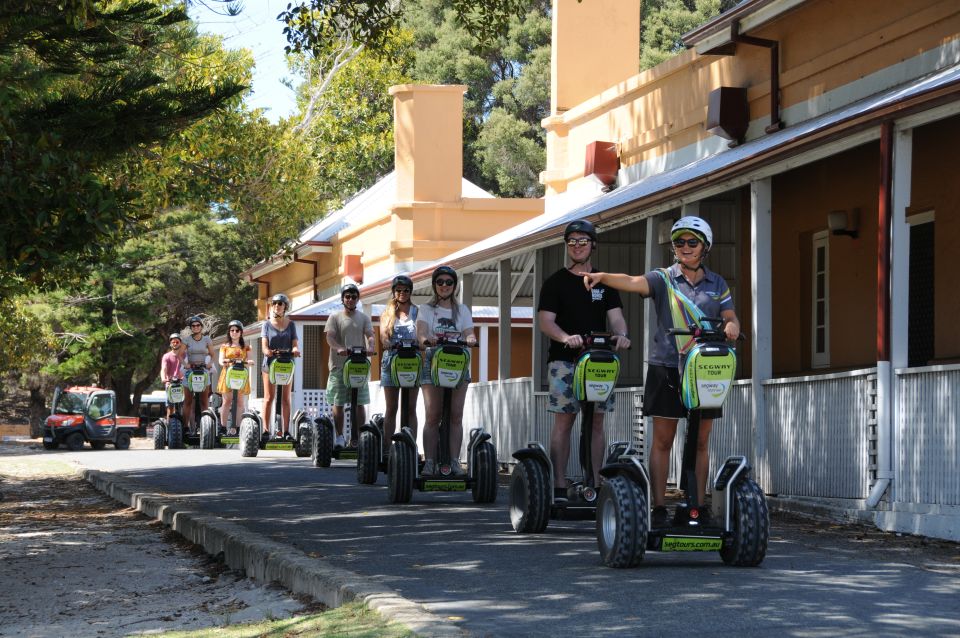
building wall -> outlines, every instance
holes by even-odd
[[[935,257],[935,310],[934,314],[935,332],[934,346],[936,359],[943,362],[960,360],[960,332],[956,328],[960,311],[960,295],[956,294],[955,278],[948,269],[954,252],[960,244],[960,182],[954,159],[960,146],[960,115],[948,119],[917,128],[914,133],[912,196],[907,215],[929,211],[935,212],[934,245],[930,247]]]
[[[570,184],[582,177],[586,144],[596,140],[617,142],[623,168],[655,160],[652,171],[666,154],[683,149],[697,153],[705,145],[721,151],[725,142],[705,130],[709,92],[720,86],[747,86],[752,126],[747,138],[762,136],[770,114],[770,58],[767,48],[739,45],[736,56],[699,55],[691,49],[651,69],[629,78],[562,114],[543,121],[548,135],[547,169],[541,177],[549,195],[566,191]],[[906,80],[894,74],[869,77],[873,73],[941,46],[956,48],[960,24],[960,4],[953,0],[915,0],[903,3],[884,3],[880,12],[874,0],[820,0],[806,3],[772,23],[751,31],[748,35],[780,41],[780,82],[783,109],[805,104],[785,118],[788,125],[841,105],[836,100],[852,101],[862,95],[834,95],[833,101],[815,102],[818,97],[854,81],[870,77],[858,90],[873,93]],[[939,63],[949,64],[954,61],[945,57]]]
[[[812,244],[814,234],[827,229],[827,215],[830,211],[860,209],[859,237],[829,236],[829,257],[830,367],[836,369],[876,365],[877,218],[880,156],[878,143],[870,143],[774,177],[772,211],[773,297],[772,309],[774,354],[773,371],[777,376],[811,371],[811,346]]]

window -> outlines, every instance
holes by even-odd
[[[88,412],[89,418],[96,420],[114,415],[113,398],[111,394],[98,394],[93,397]]]
[[[829,351],[829,231],[823,231],[813,235],[812,292],[812,316],[811,325],[812,329],[811,340],[812,351],[811,358],[811,365],[815,368],[827,367],[830,363]]]
[[[934,258],[935,254],[934,215],[933,210],[907,217],[909,228],[909,296],[908,319],[908,366],[912,367],[928,365],[935,357],[934,340],[934,287],[935,279]]]

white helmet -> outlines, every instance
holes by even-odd
[[[671,240],[674,240],[687,231],[700,237],[706,245],[706,251],[711,248],[713,241],[713,236],[711,228],[707,222],[700,217],[692,216],[685,216],[676,221],[673,225],[671,231]]]

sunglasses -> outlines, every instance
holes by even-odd
[[[673,245],[678,248],[681,248],[685,245],[691,248],[697,247],[702,242],[697,238],[691,238],[685,240],[681,238],[673,241]]]
[[[242,331],[238,328],[231,328],[230,327],[229,332],[239,332]]]
[[[287,305],[284,302],[280,301],[271,302],[271,305],[278,305],[283,306]]]
[[[356,295],[348,294],[343,296],[343,299],[348,300],[356,300],[360,298]]]
[[[202,324],[198,323],[194,323],[196,324],[191,324],[191,328],[194,327],[201,327],[202,329]]]
[[[436,285],[441,286],[453,286],[455,282],[451,279],[437,279],[435,282]]]
[[[394,290],[396,294],[410,294],[411,290],[410,289],[402,288],[398,288]]]
[[[567,239],[566,244],[571,247],[581,247],[586,246],[592,242],[592,240],[588,238],[584,238],[574,239]]]

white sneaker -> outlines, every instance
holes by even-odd
[[[434,475],[436,472],[436,467],[434,459],[427,459],[424,464],[423,468],[421,472],[422,475]]]
[[[454,459],[450,463],[452,474],[456,476],[462,476],[466,474],[462,467],[458,459]]]
[[[335,436],[335,440],[334,447],[339,448],[344,448],[345,446],[345,440],[343,436],[344,435],[339,434]]]

